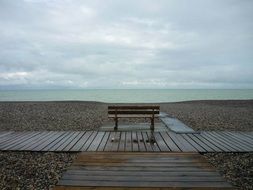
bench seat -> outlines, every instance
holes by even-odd
[[[115,121],[115,125],[114,130],[117,130],[118,126],[118,119],[121,118],[150,118],[151,122],[151,130],[154,130],[154,119],[159,117],[160,107],[158,106],[108,106],[108,118],[113,118]]]
[[[145,115],[141,115],[137,114],[136,115],[132,114],[127,115],[119,114],[116,116],[119,118],[152,118],[152,117],[151,113],[150,115],[146,115],[145,113]],[[108,115],[108,118],[115,118],[115,117],[114,113],[113,115]],[[153,117],[158,118],[160,117],[156,115]]]

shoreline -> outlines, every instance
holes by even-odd
[[[170,102],[131,102],[124,102],[126,103],[120,102],[107,102],[99,101],[73,100],[43,100],[37,101],[31,100],[20,101],[22,100],[5,101],[1,101],[0,99],[0,104],[3,103],[92,103],[111,104],[158,104],[183,103],[202,103],[215,102],[219,103],[224,102],[253,102],[253,99],[249,98],[251,99],[206,99],[194,100],[190,100]]]

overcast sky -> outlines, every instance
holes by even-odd
[[[58,89],[67,88],[200,88],[253,88],[253,0],[247,0],[135,0],[74,0],[0,0],[0,89],[54,88]]]

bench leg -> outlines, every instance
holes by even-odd
[[[117,130],[118,128],[118,118],[115,118],[115,125],[114,130]]]
[[[151,131],[149,135],[149,137],[148,142],[152,144],[156,143],[156,141],[154,135],[154,131]]]
[[[150,128],[153,132],[154,130],[154,118],[151,118],[151,124]]]

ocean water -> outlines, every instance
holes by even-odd
[[[0,91],[0,101],[65,101],[70,100],[91,101],[95,101],[113,103],[148,103],[171,102],[175,102],[193,100],[223,100],[246,99],[253,99],[253,89],[235,90],[225,90],[203,89],[199,90],[193,89],[182,90],[164,89],[119,89],[115,90],[111,89],[95,89],[93,90],[18,90]]]

